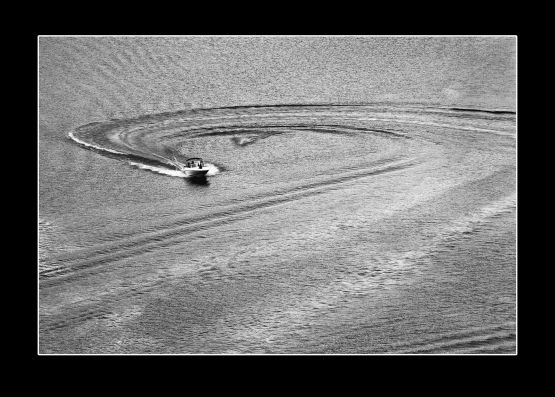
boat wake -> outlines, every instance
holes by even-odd
[[[277,136],[287,133],[293,146],[296,137],[310,137],[314,134],[339,135],[354,137],[372,137],[376,140],[426,140],[425,134],[434,135],[434,131],[455,130],[459,133],[484,133],[515,137],[514,130],[501,127],[505,122],[514,118],[514,112],[479,112],[474,110],[435,108],[408,106],[404,107],[380,104],[352,105],[293,105],[253,106],[203,109],[148,115],[133,119],[113,120],[92,123],[79,127],[69,133],[69,138],[86,148],[125,160],[134,167],[167,176],[183,178],[185,174],[176,167],[173,158],[182,163],[187,157],[203,156],[209,169],[208,176],[213,176],[221,172],[222,168],[209,158],[215,158],[221,163],[222,154],[234,150],[247,149],[254,145],[268,145]],[[389,144],[403,148],[404,143],[393,143]],[[473,113],[469,118],[466,113]]]
[[[465,307],[442,308],[444,301],[459,302],[476,280],[457,280],[481,272],[481,259],[466,258],[470,255],[489,255],[496,244],[487,245],[482,253],[476,242],[513,214],[517,203],[514,188],[515,113],[507,111],[380,104],[304,105],[242,106],[190,110],[88,124],[74,129],[68,137],[83,147],[141,170],[173,178],[187,177],[178,167],[189,158],[202,156],[211,176],[221,174],[206,205],[206,190],[177,185],[175,198],[161,194],[163,202],[138,203],[136,211],[148,213],[132,224],[134,205],[128,205],[117,223],[111,212],[106,226],[98,220],[93,243],[50,253],[40,259],[41,336],[55,338],[69,330],[88,333],[87,327],[131,327],[124,318],[154,324],[153,332],[171,341],[193,340],[199,334],[193,326],[184,333],[182,324],[200,324],[217,343],[210,347],[221,353],[220,340],[237,344],[233,349],[251,352],[257,349],[316,352],[334,348],[335,332],[364,340],[369,334],[364,327],[377,327],[387,338],[376,344],[337,346],[338,351],[389,353],[502,353],[515,351],[514,323],[509,315],[481,326],[478,320],[407,337],[403,332],[421,324],[406,313],[399,313],[400,320],[380,317],[383,305],[408,293],[445,315],[455,319]],[[166,292],[180,304],[169,322],[159,320]],[[42,245],[48,247],[55,228],[45,222],[41,222]],[[488,261],[487,272],[510,265],[511,258]],[[208,323],[221,317],[227,323],[225,337]],[[221,298],[228,307],[223,312],[205,310]],[[511,310],[510,296],[501,296],[498,310]],[[194,342],[184,342],[179,351],[194,352]],[[188,313],[180,308],[193,308],[200,302],[203,310]],[[158,299],[155,311],[148,308],[149,299]],[[348,332],[343,325],[336,329],[334,324],[352,324]],[[469,264],[462,271],[457,264]],[[153,186],[160,181],[153,175]]]
[[[159,166],[159,167],[137,162],[129,161],[128,163],[133,166],[143,170],[147,170],[159,174],[174,177],[184,178],[188,178],[185,172],[179,171],[181,170],[171,169],[163,166]],[[213,176],[219,174],[220,170],[216,165],[208,163],[204,163],[204,168],[209,168],[208,172],[205,176]]]
[[[80,139],[75,134],[74,130],[67,135],[75,142],[89,149],[110,154],[115,155],[121,158],[126,158],[128,164],[137,168],[153,172],[162,175],[173,177],[188,178],[189,176],[176,168],[171,160],[162,156],[157,160],[147,157],[142,157],[131,153],[127,153],[93,144]],[[211,176],[217,175],[221,170],[215,164],[205,163],[204,166],[209,169],[206,175]]]

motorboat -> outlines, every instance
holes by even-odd
[[[192,158],[188,158],[184,163],[179,162],[174,158],[173,165],[180,171],[184,173],[187,177],[205,177],[209,169],[205,166],[202,158],[196,157]]]

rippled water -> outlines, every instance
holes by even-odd
[[[40,265],[40,352],[55,353],[515,353],[515,188],[514,44],[510,39],[324,38],[40,38]],[[205,180],[189,180],[168,163],[173,155],[183,158],[202,155],[211,170]]]

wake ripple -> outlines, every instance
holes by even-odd
[[[416,164],[415,160],[404,160],[381,164],[377,164],[367,169],[344,173],[334,177],[285,190],[276,192],[270,196],[259,196],[250,204],[234,206],[226,210],[195,219],[188,218],[171,224],[158,225],[156,231],[137,235],[98,247],[93,250],[85,250],[50,262],[45,266],[45,270],[40,273],[41,287],[50,287],[54,281],[58,283],[61,277],[76,273],[81,270],[89,270],[119,260],[131,257],[158,248],[167,247],[181,240],[185,234],[193,238],[194,234],[217,226],[246,218],[256,211],[284,203],[324,193],[334,188],[338,185],[364,178],[405,169]]]
[[[204,137],[227,137],[238,146],[252,145],[266,138],[285,133],[315,132],[324,134],[373,135],[380,139],[389,140],[419,138],[413,131],[415,127],[447,128],[453,130],[488,133],[515,138],[514,132],[487,127],[491,121],[492,111],[484,110],[485,120],[476,115],[473,120],[478,122],[472,125],[451,122],[448,116],[444,122],[438,122],[438,109],[373,105],[332,105],[288,105],[252,106],[200,109],[140,116],[133,119],[113,119],[109,121],[84,125],[69,133],[71,139],[86,148],[123,159],[135,167],[168,176],[183,178],[184,174],[176,170],[172,163],[173,158],[183,162],[188,157],[204,157],[210,168],[208,175],[213,176],[222,171],[220,167],[207,160],[211,153],[199,153],[199,147],[194,145],[194,140]],[[507,112],[501,112],[499,116],[507,117]],[[451,109],[455,115],[461,109]],[[396,128],[383,128],[391,124]]]

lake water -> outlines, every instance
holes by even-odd
[[[516,43],[513,37],[45,37],[39,38],[39,352],[44,353],[295,353],[305,354],[349,353],[516,353]],[[167,162],[173,158],[203,157],[210,172],[205,180],[188,179]]]

